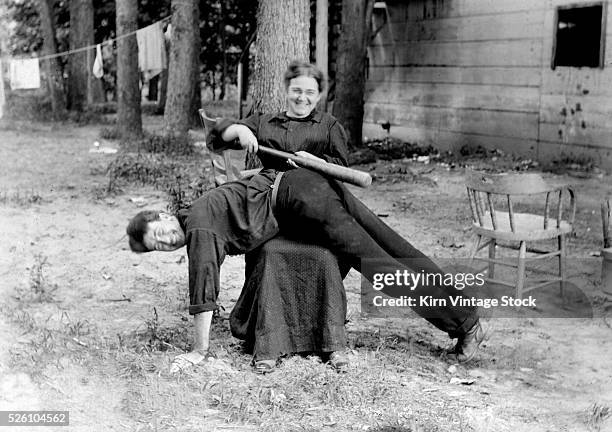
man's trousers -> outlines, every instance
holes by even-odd
[[[285,172],[278,186],[275,207],[275,213],[281,232],[285,235],[302,241],[319,244],[328,248],[342,260],[360,272],[372,283],[375,274],[394,274],[398,271],[423,272],[429,274],[443,274],[442,270],[432,261],[384,223],[342,185],[319,174],[305,169],[297,169]],[[452,306],[449,297],[461,296],[461,291],[443,284],[433,285],[420,285],[412,288],[392,289],[384,292],[396,297],[406,295],[416,299],[423,296],[442,301],[433,303],[446,306],[414,306],[413,310],[453,338],[465,334],[478,320],[476,308]]]

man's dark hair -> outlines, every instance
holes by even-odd
[[[131,219],[126,229],[127,234],[129,238],[129,243],[130,249],[134,252],[149,252],[150,250],[143,243],[143,237],[147,231],[149,222],[160,220],[160,211],[154,210],[146,210],[140,212]]]
[[[318,85],[318,89],[321,94],[324,91],[326,86],[326,78],[323,72],[313,64],[295,60],[290,63],[284,75],[284,80],[285,88],[288,88],[291,79],[301,76],[307,76],[315,79]]]

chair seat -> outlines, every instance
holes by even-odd
[[[554,238],[572,232],[572,225],[568,222],[562,220],[559,227],[557,227],[557,220],[549,218],[547,228],[544,230],[544,217],[540,215],[525,213],[513,213],[515,231],[511,230],[510,220],[508,212],[499,211],[495,211],[497,229],[493,229],[490,211],[486,211],[482,218],[483,220],[483,226],[476,222],[473,223],[473,228],[478,234],[503,240],[515,241],[528,240],[541,240]]]

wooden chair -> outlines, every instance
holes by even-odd
[[[234,164],[231,159],[231,150],[227,150],[221,154],[217,154],[210,151],[208,153],[210,157],[213,173],[213,177],[215,185],[218,186],[229,181],[233,181],[244,178],[247,178],[259,172],[261,168],[245,170],[239,170]],[[214,118],[208,117],[204,109],[200,109],[199,114],[204,126],[205,131],[207,135],[211,132],[210,131],[215,125],[218,119]]]
[[[467,190],[472,219],[472,228],[477,237],[470,255],[470,265],[475,259],[488,262],[488,266],[482,270],[488,270],[487,281],[516,288],[516,298],[522,298],[523,294],[529,291],[559,281],[561,295],[563,295],[563,285],[567,278],[566,269],[566,235],[572,233],[576,207],[575,195],[570,187],[548,185],[539,174],[492,174],[470,171],[467,175]],[[525,286],[525,270],[542,271],[525,265],[529,262],[554,257],[558,258],[558,276],[546,279],[538,280],[531,286]],[[516,282],[512,283],[495,278],[495,265],[517,268]],[[527,242],[557,239],[557,248],[551,252],[540,249],[527,247]],[[504,260],[495,255],[497,246],[517,249],[518,242],[518,260]],[[478,252],[488,246],[488,257],[477,257]],[[526,208],[525,212],[516,212],[514,208]],[[527,251],[535,253],[535,256],[527,256]],[[539,209],[539,213],[532,210]]]

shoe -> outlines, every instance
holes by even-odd
[[[457,344],[452,352],[456,357],[456,360],[460,363],[464,363],[470,361],[475,355],[479,347],[486,337],[487,333],[479,321],[477,321],[468,332],[458,338]]]
[[[338,371],[343,371],[347,369],[350,363],[346,354],[339,352],[331,352],[329,356],[328,362],[332,368]]]
[[[258,374],[262,374],[269,373],[274,371],[276,367],[276,360],[256,360],[253,367],[254,368],[254,372]]]

